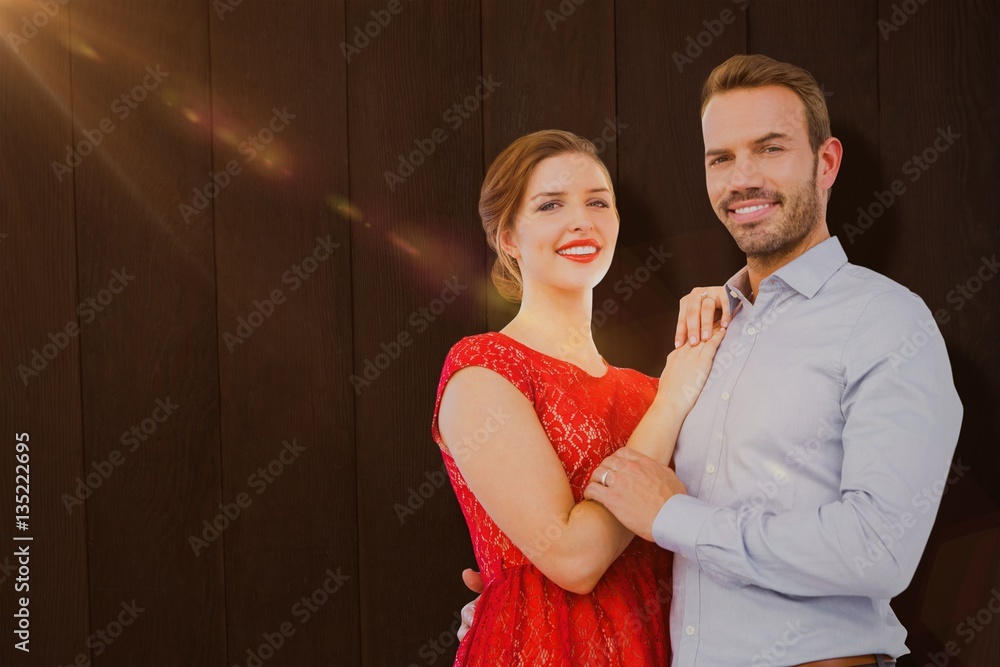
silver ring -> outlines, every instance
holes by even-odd
[[[700,295],[702,299],[709,298],[709,296],[708,292],[704,292]]]
[[[606,480],[611,471],[612,470],[606,470],[603,474],[600,480],[600,484],[606,486],[607,486]]]

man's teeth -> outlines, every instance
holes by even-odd
[[[597,252],[597,248],[590,246],[577,246],[557,251],[558,254],[567,255],[589,255]]]
[[[774,204],[765,204],[763,205],[757,205],[746,207],[739,208],[735,209],[735,212],[741,214],[751,213],[760,210],[767,208]]]

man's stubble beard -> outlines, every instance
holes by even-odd
[[[818,225],[821,215],[820,194],[816,190],[818,155],[814,160],[812,176],[808,184],[785,196],[775,191],[753,190],[727,199],[720,208],[724,223],[738,245],[748,258],[759,261],[786,255],[797,247]],[[764,220],[750,228],[730,223],[727,210],[737,203],[756,198],[775,199],[779,201],[781,210],[777,212],[778,220]],[[760,230],[763,225],[769,225],[770,231]]]

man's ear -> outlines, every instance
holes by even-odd
[[[818,156],[819,154],[817,179],[821,188],[828,190],[832,187],[838,174],[842,162],[843,152],[843,147],[840,141],[834,137],[830,137],[820,146]]]

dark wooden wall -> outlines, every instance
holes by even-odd
[[[1000,248],[1000,223],[992,197],[999,175],[997,82],[999,11],[993,0],[661,0],[51,0],[10,0],[0,6],[0,341],[0,421],[4,439],[0,483],[0,665],[246,665],[255,654],[267,665],[426,665],[451,663],[457,610],[469,597],[458,574],[474,563],[464,523],[428,430],[441,361],[459,337],[502,327],[516,311],[494,293],[476,206],[484,168],[512,139],[552,126],[603,140],[602,154],[616,182],[623,227],[615,262],[594,303],[614,297],[620,307],[597,331],[599,346],[612,363],[657,373],[670,346],[678,298],[695,286],[720,283],[742,265],[738,250],[706,204],[697,93],[710,69],[733,53],[763,53],[805,66],[821,81],[846,155],[828,217],[852,260],[900,280],[947,317],[942,322],[966,416],[956,459],[964,472],[950,486],[917,576],[893,607],[910,631],[908,665],[933,664],[954,641],[947,665],[1000,665],[1000,617],[968,636],[962,623],[1000,595],[1000,506],[995,449],[1000,433],[1000,279],[986,267]],[[13,533],[30,536],[31,653],[16,651],[10,630],[17,597]],[[30,436],[31,482],[29,530],[14,528],[14,437]],[[671,260],[627,299],[614,288],[662,244]],[[865,229],[857,220],[898,179],[906,190]],[[923,171],[912,162],[950,129],[958,138]],[[102,141],[59,177],[52,166],[92,136]],[[128,111],[118,99],[146,79],[150,89]],[[421,146],[428,152],[411,171],[399,162]],[[90,497],[73,502],[74,488],[91,474]],[[127,277],[124,289],[107,290],[116,271]]]

